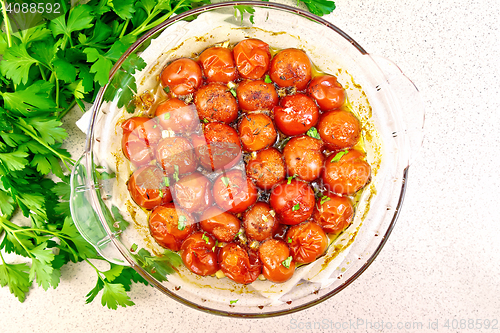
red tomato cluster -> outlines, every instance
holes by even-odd
[[[365,186],[370,179],[370,167],[363,152],[355,147],[360,139],[361,125],[355,115],[343,108],[345,101],[345,91],[332,74],[313,75],[311,62],[304,51],[294,48],[281,50],[272,56],[269,45],[257,39],[245,39],[232,48],[212,47],[205,50],[195,59],[182,58],[172,62],[163,69],[160,80],[167,97],[154,105],[154,117],[133,117],[122,123],[123,134],[122,145],[124,155],[137,168],[128,181],[129,194],[139,206],[151,211],[149,222],[151,234],[160,246],[179,252],[186,267],[198,275],[212,275],[220,270],[228,277],[238,283],[247,284],[256,280],[261,274],[270,281],[280,283],[292,278],[297,264],[311,263],[326,252],[329,233],[338,234],[351,223],[354,213],[351,196]]]

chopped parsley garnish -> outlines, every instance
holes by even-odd
[[[292,179],[293,179],[299,175],[295,174],[292,176],[287,177],[287,184],[291,184]]]
[[[203,120],[203,123],[207,124],[205,123],[209,123],[209,120],[205,118],[203,118],[202,122]]]
[[[320,140],[321,138],[316,128],[315,127],[311,127],[307,132],[306,134],[310,137]]]
[[[293,238],[289,237],[288,236],[287,243],[292,243],[292,239]]]
[[[163,88],[165,89],[163,89],[167,94],[170,93],[170,89],[167,85],[166,87]]]
[[[231,88],[230,90],[231,94],[235,97],[237,97],[237,94],[235,88]]]
[[[178,165],[174,165],[174,172],[173,177],[175,181],[179,181],[179,167]]]
[[[267,76],[266,74],[264,81],[266,83],[273,83],[273,82],[268,74]]]
[[[223,184],[227,187],[229,187],[230,181],[228,177],[222,177],[221,180]]]
[[[344,150],[339,152],[335,154],[336,155],[332,158],[331,163],[340,161],[341,158],[348,153],[348,150],[346,149]]]
[[[292,260],[292,256],[290,256],[287,258],[283,261],[282,260],[282,264],[285,268],[289,269],[287,268],[290,268],[290,265]]]
[[[322,205],[326,202],[330,200],[331,200],[331,198],[327,196],[323,195],[321,198],[320,203]]]
[[[163,198],[163,194],[164,195],[162,190],[160,188],[159,190],[159,197],[162,198]]]
[[[300,204],[298,203],[292,207],[292,211],[296,211],[300,209]]]
[[[182,215],[181,214],[178,218],[178,227],[177,225],[178,230],[182,231],[184,230],[186,226],[186,222],[187,220],[186,216]]]
[[[238,299],[234,300],[230,300],[230,304],[234,304],[238,302]]]
[[[134,243],[134,245],[133,243],[130,249],[131,252],[136,252],[138,248],[138,245]]]
[[[211,243],[210,242],[210,240],[209,237],[205,234],[207,233],[203,233],[202,238],[206,243],[207,244]]]
[[[163,180],[164,184],[166,187],[170,187],[170,184],[169,177],[164,177]]]
[[[170,119],[170,112],[168,112],[164,114],[164,120],[166,120]]]

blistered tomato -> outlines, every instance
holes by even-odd
[[[279,219],[282,224],[293,225],[297,224],[306,220],[312,215],[315,202],[314,192],[310,186],[306,183],[295,179],[291,179],[283,182],[273,188],[271,192],[270,201],[270,205],[275,211]]]
[[[259,79],[263,77],[267,71],[269,67],[271,55],[269,45],[261,40],[255,39],[245,39],[236,45],[233,50],[234,57],[239,73],[243,78],[252,79]]]
[[[238,126],[238,130],[243,148],[246,151],[257,151],[269,147],[276,141],[277,133],[274,127],[272,119],[268,116],[262,113],[255,113],[253,114],[244,115],[239,122]]]
[[[290,176],[296,175],[301,179],[305,181],[312,181],[320,176],[324,161],[324,156],[322,152],[323,144],[320,140],[307,136],[298,136],[289,140],[284,149],[283,154],[289,177]]]
[[[251,178],[259,188],[266,189],[271,189],[276,184],[280,182],[284,179],[286,174],[285,169],[285,165],[281,153],[276,149],[271,147],[260,151],[253,158],[249,160],[246,166],[246,170],[247,176]]]
[[[333,194],[324,194],[322,197],[318,198],[312,218],[318,224],[322,227],[325,232],[330,233],[337,233],[343,230],[351,223],[354,213],[353,206],[349,198],[340,196]]]
[[[176,98],[172,98],[159,104],[155,112],[155,115],[163,129],[168,129],[173,131],[176,133],[185,133],[194,130],[199,123],[197,112],[194,104],[187,105],[186,103]]]
[[[259,258],[263,265],[262,275],[271,282],[280,283],[285,282],[291,278],[295,270],[295,263],[290,255],[289,247],[285,242],[280,240],[270,239],[263,243],[259,248]]]
[[[175,207],[173,203],[170,203],[163,206],[156,207],[151,214],[149,220],[149,226],[151,234],[158,244],[173,251],[179,251],[184,239],[195,230],[194,220],[190,214],[182,210]]]
[[[235,66],[232,52],[228,48],[218,47],[211,47],[202,52],[199,57],[199,63],[200,63],[207,81],[212,82],[218,82],[227,83],[236,79],[237,75],[236,66]]]
[[[208,232],[212,234],[217,240],[224,242],[230,242],[234,240],[240,228],[240,221],[233,214],[223,211],[216,207],[211,207],[202,214],[201,218],[200,225],[203,230]]]
[[[172,201],[172,196],[168,185],[168,181],[165,181],[166,176],[162,170],[152,165],[148,165],[140,168],[134,172],[127,183],[127,187],[131,197],[138,205],[146,209],[152,209],[158,206]]]
[[[222,169],[229,169],[240,161],[241,161],[241,149],[239,137],[236,131],[231,127],[222,123],[214,123],[204,124],[203,135],[193,135],[192,137],[195,151],[200,163],[206,170],[211,171]]]
[[[322,177],[325,187],[328,191],[341,195],[349,195],[353,194],[365,186],[369,181],[371,174],[371,166],[364,160],[365,156],[363,153],[357,150],[352,149],[350,150],[343,150],[336,153],[333,153],[326,158],[325,166]]]
[[[317,129],[320,136],[330,150],[349,148],[353,147],[358,141],[360,137],[360,125],[359,121],[351,112],[340,110],[334,110],[323,114],[318,123]]]
[[[238,111],[238,105],[236,100],[225,84],[211,83],[197,90],[194,96],[194,101],[198,114],[200,120],[204,122],[220,121],[228,124],[236,120]]]
[[[270,72],[270,76],[272,80],[281,87],[289,87],[294,86],[299,90],[305,89],[311,78],[311,63],[308,57],[304,51],[297,49],[291,48],[289,49],[285,49],[277,53],[271,61]]]
[[[250,250],[248,251],[239,245],[233,243],[229,243],[223,247],[219,253],[219,257],[220,267],[223,273],[232,280],[238,283],[244,284],[248,284],[256,280],[260,274],[262,269],[262,265],[258,257],[257,252]]]
[[[215,248],[215,240],[212,236],[205,232],[195,232],[186,238],[182,244],[180,254],[185,266],[194,273],[203,276],[215,274],[219,268],[217,254],[214,252]]]
[[[177,95],[185,95],[193,92],[198,89],[202,82],[202,74],[200,66],[193,60],[186,58],[182,58],[174,61],[163,70],[161,74],[161,80],[164,87],[168,87],[169,91]]]
[[[310,128],[316,125],[319,117],[319,109],[311,98],[303,94],[296,94],[294,95],[290,95],[282,98],[279,106],[274,107],[274,119],[277,127],[285,134],[289,136],[292,136],[306,133]]]
[[[122,144],[122,149],[125,156],[134,164],[138,166],[148,164],[154,157],[154,150],[158,142],[161,138],[161,129],[155,120],[145,117],[132,117],[123,122],[121,126],[123,131]]]
[[[176,178],[180,175],[194,171],[197,166],[197,162],[192,144],[188,139],[181,137],[166,137],[158,143],[156,154],[157,161],[162,167],[167,175],[171,175]]]
[[[210,180],[199,172],[195,172],[188,175],[182,176],[175,184],[172,189],[174,200],[174,202],[187,211],[191,213],[202,213],[213,204],[213,198],[211,190],[212,186]]]
[[[278,227],[279,222],[274,219],[275,213],[267,203],[262,202],[258,202],[254,205],[244,213],[243,220],[246,235],[251,239],[261,241],[271,238]]]
[[[313,78],[309,83],[307,91],[310,96],[315,99],[322,111],[336,109],[341,107],[345,100],[345,93],[343,87],[337,81],[337,77],[330,75],[324,75]]]
[[[328,239],[322,228],[317,224],[313,222],[307,222],[293,226],[287,231],[286,238],[293,260],[299,263],[309,263],[315,260],[325,252],[328,246]]]
[[[271,110],[278,104],[279,98],[277,93],[273,84],[267,83],[261,80],[251,81],[253,80],[247,80],[240,83],[237,88],[236,91],[240,108],[245,111],[250,111]]]
[[[251,180],[247,178],[245,174],[238,170],[232,170],[225,173],[223,173],[215,180],[213,188],[213,193],[215,200],[219,207],[226,211],[233,213],[240,213],[245,211],[250,206],[256,202],[257,198],[257,189]]]

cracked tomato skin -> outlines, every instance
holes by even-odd
[[[233,214],[223,211],[216,207],[211,207],[203,213],[200,219],[200,227],[204,230],[212,234],[218,241],[225,242],[230,242],[234,240],[240,228],[240,221]]]
[[[177,171],[177,176],[195,171],[197,166],[197,160],[195,155],[193,146],[188,139],[181,137],[166,137],[159,142],[157,147],[156,154],[157,161],[162,167],[167,175],[174,175]]]
[[[203,70],[203,72],[208,82],[214,82],[227,83],[237,79],[238,75],[231,50],[223,47],[211,47],[201,53],[198,60]]]
[[[365,154],[359,150],[351,149],[337,161],[333,160],[337,153],[333,153],[326,157],[325,167],[322,173],[322,177],[325,187],[329,192],[341,195],[352,195],[361,189],[369,182],[371,175],[371,167],[365,160]]]
[[[273,82],[274,82],[281,87],[288,87],[295,86],[299,90],[304,90],[311,79],[312,71],[312,67],[311,62],[306,53],[301,50],[293,48],[285,49],[277,53],[271,61],[270,70],[270,76]]]
[[[288,181],[283,181],[272,189],[270,197],[270,204],[277,214],[280,223],[290,225],[296,225],[308,219],[312,215],[315,203],[315,198],[314,193],[310,185],[302,181],[294,179]]]
[[[269,68],[271,56],[269,45],[261,40],[255,39],[245,39],[237,44],[233,49],[233,53],[237,68],[241,77],[248,79],[260,79],[265,75]]]
[[[151,214],[149,220],[149,227],[152,236],[160,246],[167,248],[173,251],[179,251],[185,238],[195,230],[195,223],[192,216],[188,213],[175,207],[173,203],[168,204],[156,207]],[[181,216],[184,216],[184,226],[179,226],[179,220]]]
[[[324,253],[328,246],[328,238],[322,228],[316,223],[310,221],[297,225],[293,226],[286,232],[286,239],[291,240],[288,244],[293,260],[299,263],[311,263]]]
[[[238,283],[247,284],[254,282],[262,272],[262,265],[259,259],[257,251],[247,250],[235,243],[229,243],[220,250],[218,258],[220,263],[220,267],[223,273],[232,280]]]
[[[212,188],[212,184],[208,178],[198,172],[194,172],[190,174],[183,176],[176,182],[172,188],[172,192],[175,204],[177,204],[189,213],[202,213],[212,205],[214,200],[213,199],[211,188]]]
[[[161,127],[158,126],[156,121],[147,117],[132,117],[123,122],[121,126],[123,131],[122,142],[122,150],[126,158],[135,165],[139,166],[147,164],[154,159],[154,149],[161,138]]]
[[[222,174],[215,180],[213,188],[213,195],[218,206],[224,210],[235,214],[244,212],[249,207],[255,203],[258,195],[256,186],[253,183],[245,174],[239,170],[235,169]]]
[[[304,134],[312,127],[315,126],[318,121],[319,115],[319,110],[315,103],[311,98],[304,94],[300,94],[291,95],[281,98],[280,105],[274,108],[274,118],[276,125],[280,131],[289,136]]]
[[[321,110],[325,111],[339,108],[344,104],[345,100],[345,93],[343,87],[337,82],[337,78],[332,75],[323,75],[313,78],[309,83],[307,91],[309,95],[316,101],[319,106]]]
[[[349,198],[327,193],[317,200],[314,212],[312,217],[314,221],[322,227],[325,232],[335,234],[345,229],[351,223],[354,213],[354,208]]]
[[[186,58],[182,58],[174,61],[164,68],[161,74],[161,82],[164,87],[168,87],[171,92],[177,95],[184,95],[192,93],[199,88],[202,82],[202,72],[200,66],[193,60]]]
[[[166,176],[162,170],[153,165],[146,165],[133,172],[127,184],[128,191],[134,202],[143,208],[148,209],[152,209],[158,206],[172,202],[172,196],[169,187],[165,186],[164,179]]]
[[[271,239],[264,242],[259,248],[259,258],[263,265],[262,273],[267,280],[277,283],[282,283],[290,279],[293,275],[295,271],[295,261],[291,261],[288,268],[283,265],[283,263],[290,255],[288,244],[281,240]]]
[[[204,276],[215,274],[219,269],[217,254],[214,252],[216,241],[212,236],[205,232],[198,231],[188,236],[182,244],[180,251],[181,258],[185,266],[191,271],[196,274]]]

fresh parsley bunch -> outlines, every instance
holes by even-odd
[[[109,271],[101,271],[89,259],[102,260],[93,247],[82,238],[72,221],[68,202],[70,194],[68,175],[74,163],[69,153],[61,147],[68,134],[60,121],[76,104],[84,111],[84,102],[92,103],[98,90],[108,82],[110,69],[118,59],[143,33],[177,13],[206,4],[210,0],[91,0],[85,4],[70,8],[64,1],[59,3],[65,14],[48,21],[37,13],[7,15],[8,7],[7,0],[0,0],[0,101],[0,286],[6,286],[22,303],[34,281],[46,290],[59,284],[61,267],[68,262],[85,261],[95,269],[97,276],[96,286],[87,295],[87,303],[93,301],[102,290],[101,303],[109,308],[134,305],[127,294],[133,282],[148,283],[131,268],[111,264]],[[173,271],[172,267],[181,263],[171,252],[162,257],[155,257],[142,248],[136,255],[137,260],[152,271],[157,279]],[[326,0],[302,0],[314,14],[325,15],[335,8],[334,2]],[[27,258],[29,263],[8,263],[5,253]],[[14,215],[22,215],[29,221],[21,225],[13,220]],[[243,17],[243,12],[252,13],[252,7],[237,9]]]

